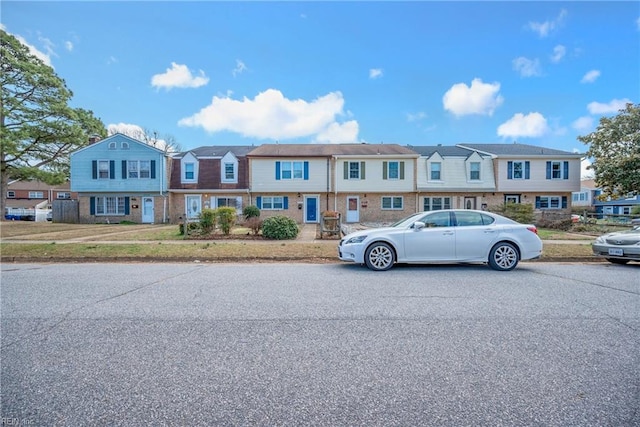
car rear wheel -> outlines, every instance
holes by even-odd
[[[625,264],[626,264],[630,261],[625,259],[624,259],[606,258],[607,261],[611,263],[624,265]]]
[[[518,252],[514,245],[506,242],[502,242],[495,245],[490,252],[488,262],[491,268],[500,271],[509,271],[514,269],[518,263],[519,259]]]
[[[384,271],[389,269],[394,265],[395,257],[393,250],[390,245],[382,242],[376,242],[367,248],[365,255],[365,262],[368,268],[375,271]]]

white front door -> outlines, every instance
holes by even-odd
[[[187,219],[191,220],[199,217],[201,210],[201,195],[189,195],[185,197],[185,212]]]
[[[143,208],[142,215],[142,223],[154,223],[154,199],[151,197],[143,197],[142,210]]]
[[[347,196],[347,203],[346,222],[351,223],[359,222],[359,196]]]

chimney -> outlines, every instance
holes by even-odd
[[[100,136],[96,134],[92,134],[94,135],[90,135],[89,140],[89,145],[93,144],[101,140]]]

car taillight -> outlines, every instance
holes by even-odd
[[[527,229],[537,235],[538,234],[537,227],[533,226],[529,226],[528,228],[527,226]]]

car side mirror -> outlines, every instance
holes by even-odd
[[[420,221],[416,221],[413,225],[414,230],[417,231],[418,231],[424,228],[425,227],[425,223]]]

